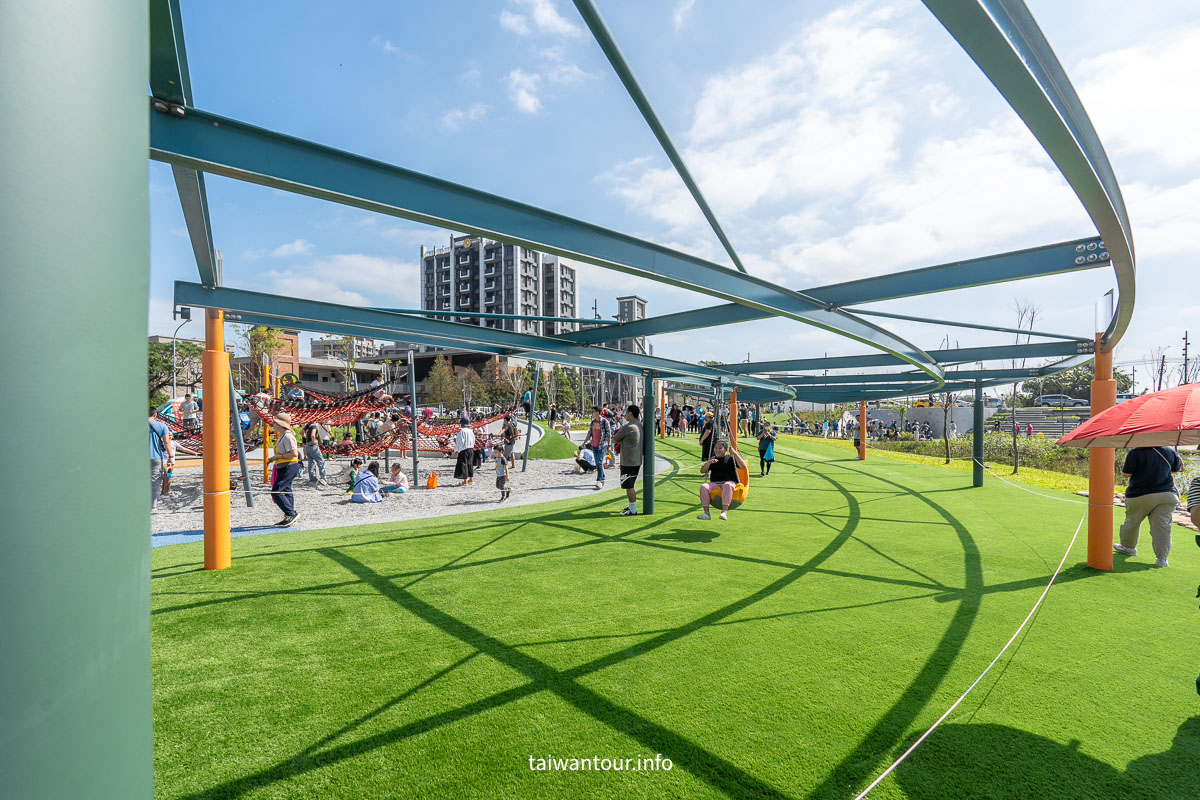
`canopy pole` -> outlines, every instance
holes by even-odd
[[[655,439],[653,434],[656,393],[654,373],[646,373],[644,379],[644,391],[642,414],[643,477],[642,514],[653,514],[655,502]]]
[[[974,390],[973,419],[973,487],[982,487],[984,483],[984,419],[983,386],[982,381],[976,379]]]
[[[537,361],[533,362],[535,374],[535,378],[532,391],[530,407],[527,424],[526,440],[524,447],[522,469],[523,474],[527,469],[529,452],[534,415],[539,387],[541,371]]]
[[[414,353],[410,348],[407,352],[407,359],[411,415],[410,419],[411,427],[412,467],[412,481],[411,486],[415,489],[418,485],[418,433]]]
[[[247,507],[254,507],[253,496],[250,483],[246,451],[241,428],[240,417],[240,412],[232,371],[228,369],[229,375],[230,397],[232,427],[236,440],[241,476]]]
[[[737,388],[735,387],[731,393],[729,403],[729,427],[730,445],[733,450],[740,452],[738,438],[739,440],[739,429]]]
[[[1113,507],[1115,472],[1115,448],[1091,448],[1089,452],[1088,533],[1087,563],[1089,567],[1104,571],[1111,571],[1113,567]],[[1096,333],[1095,345],[1094,378],[1091,384],[1091,416],[1093,417],[1116,404],[1117,384],[1113,378],[1112,351],[1102,351],[1102,334]]]

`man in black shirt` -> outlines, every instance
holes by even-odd
[[[1167,567],[1172,541],[1172,514],[1179,501],[1172,474],[1183,470],[1183,464],[1177,452],[1171,447],[1142,447],[1129,450],[1121,472],[1130,480],[1125,497],[1126,518],[1120,529],[1120,543],[1113,546],[1116,552],[1135,557],[1142,522],[1149,516],[1152,541],[1157,567]]]

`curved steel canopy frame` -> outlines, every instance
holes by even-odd
[[[1092,341],[1067,335],[1032,333],[1065,341],[930,353],[857,315],[907,318],[843,306],[1112,265],[1119,293],[1114,313],[1101,338],[1101,349],[1111,352],[1126,330],[1134,306],[1134,255],[1130,225],[1116,178],[1092,125],[1057,58],[1021,0],[922,0],[999,91],[1048,153],[1095,224],[1100,236],[796,292],[748,274],[592,1],[574,0],[576,8],[740,273],[719,264],[539,208],[204,112],[194,108],[178,0],[151,0],[151,94],[151,158],[171,164],[202,284],[176,284],[176,302],[231,311],[241,320],[269,324],[298,324],[310,330],[371,336],[393,335],[419,341],[722,387],[742,387],[761,399],[800,398],[878,399],[1008,382],[1066,369],[1091,360]],[[433,320],[417,314],[345,307],[224,288],[214,252],[204,182],[205,171],[528,247],[722,298],[730,304],[553,337],[529,336],[487,327]],[[724,324],[776,315],[828,330],[876,349],[873,355],[702,367],[593,345],[610,340]],[[1042,357],[1068,355],[1053,364],[1024,370],[952,370],[944,367],[1007,358]],[[828,368],[867,368],[906,365],[916,371],[830,377],[764,376],[764,372]],[[917,319],[946,325],[987,326]]]

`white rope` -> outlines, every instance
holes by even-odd
[[[854,799],[862,800],[881,782],[890,774],[949,717],[996,664],[1025,628],[1039,608],[1062,569],[1087,518],[1086,513],[1081,519],[1063,557],[1048,583],[1031,610],[1016,631],[989,665],[967,689],[927,731],[867,787]]]
[[[1033,490],[1014,482],[1007,480],[994,471],[985,464],[974,459],[971,460],[978,464],[1003,483],[1026,492],[1032,494],[1048,499],[1075,504],[1090,504],[1083,501],[1073,500],[1068,498],[1058,497]]]

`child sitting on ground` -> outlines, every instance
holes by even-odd
[[[383,498],[378,477],[380,467],[378,461],[372,461],[365,470],[358,473],[354,480],[351,502],[360,503],[370,503],[381,502]]]
[[[381,487],[381,491],[387,493],[404,493],[408,491],[409,485],[407,476],[403,473],[401,464],[395,463],[391,465],[391,472],[389,482]]]
[[[509,482],[510,469],[507,460],[504,456],[504,450],[502,446],[498,445],[492,450],[495,456],[496,470],[496,487],[500,490],[501,494],[499,500],[501,502],[509,498],[511,493],[511,488]]]
[[[362,468],[364,461],[360,458],[354,458],[350,464],[349,480],[347,486],[346,493],[349,494],[354,491],[356,477]]]

